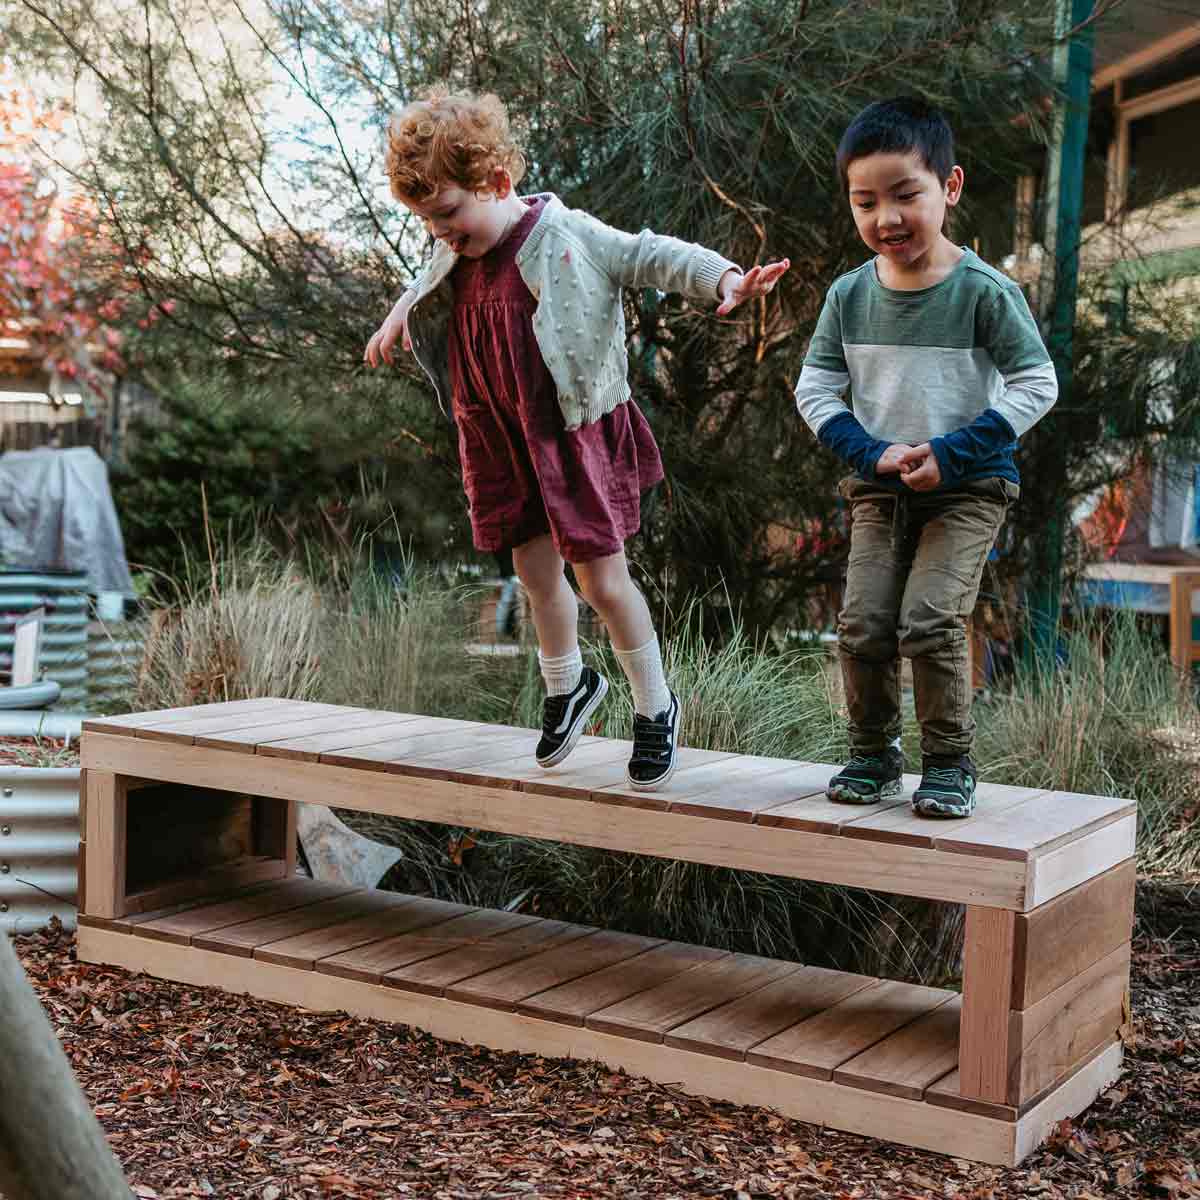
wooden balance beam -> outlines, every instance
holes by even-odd
[[[548,771],[535,766],[530,730],[267,698],[85,722],[80,959],[300,1005],[411,1023],[438,1036],[523,1052],[594,1059],[713,1097],[770,1107],[798,1119],[987,1162],[1015,1165],[1060,1121],[1084,1109],[1118,1074],[1128,979],[1134,884],[1135,805],[1122,799],[980,784],[976,814],[958,822],[916,817],[904,796],[867,809],[829,803],[822,794],[831,766],[683,748],[674,777],[662,792],[632,792],[624,780],[629,743],[585,737],[566,762]],[[295,802],[308,802],[953,902],[967,905],[962,993],[416,897],[319,883],[295,876]]]

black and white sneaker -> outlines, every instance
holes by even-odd
[[[634,790],[653,790],[667,781],[675,768],[681,708],[677,695],[671,690],[671,702],[668,708],[650,719],[634,712],[633,751],[627,767],[627,780]]]
[[[557,765],[569,755],[582,735],[588,718],[600,704],[608,690],[607,679],[586,665],[582,670],[580,680],[573,692],[546,697],[544,702],[542,734],[535,751],[536,760],[540,766],[547,768]]]

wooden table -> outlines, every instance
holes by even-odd
[[[1128,974],[1133,892],[1134,805],[1127,800],[981,784],[977,814],[964,821],[917,818],[904,796],[867,809],[829,803],[822,794],[833,766],[684,748],[667,789],[634,793],[623,780],[629,743],[586,737],[563,765],[546,771],[535,765],[530,730],[280,700],[253,700],[85,722],[82,742],[85,800],[80,958],[320,1009],[341,1009],[417,1025],[437,1035],[522,1051],[596,1059],[709,1095],[771,1107],[796,1118],[989,1162],[1017,1163],[1064,1117],[1076,1114],[1117,1076]],[[302,801],[966,904],[963,993],[421,898],[317,883],[294,876],[294,802]]]

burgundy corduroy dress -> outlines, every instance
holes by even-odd
[[[534,198],[507,238],[480,259],[459,258],[450,277],[455,295],[449,342],[449,365],[464,481],[476,549],[489,552],[510,549],[548,532],[564,560],[578,564],[616,553],[640,526],[640,493],[663,478],[661,459],[651,429],[632,399],[597,421],[567,432],[553,379],[541,355],[531,320],[538,304],[520,275],[515,256],[537,220],[545,201]]]

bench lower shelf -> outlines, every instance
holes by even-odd
[[[1039,1144],[1059,1120],[1082,1111],[1116,1076],[1122,1059],[1120,1042],[1107,1043],[1022,1110],[961,1099],[957,1092],[958,996],[954,992],[882,980],[434,900],[290,879],[118,919],[80,916],[78,957],[193,985],[212,986],[277,1002],[410,1024],[443,1038],[481,1044],[497,1049],[592,1060],[710,1097],[771,1108],[799,1120],[985,1162],[1013,1166]]]

